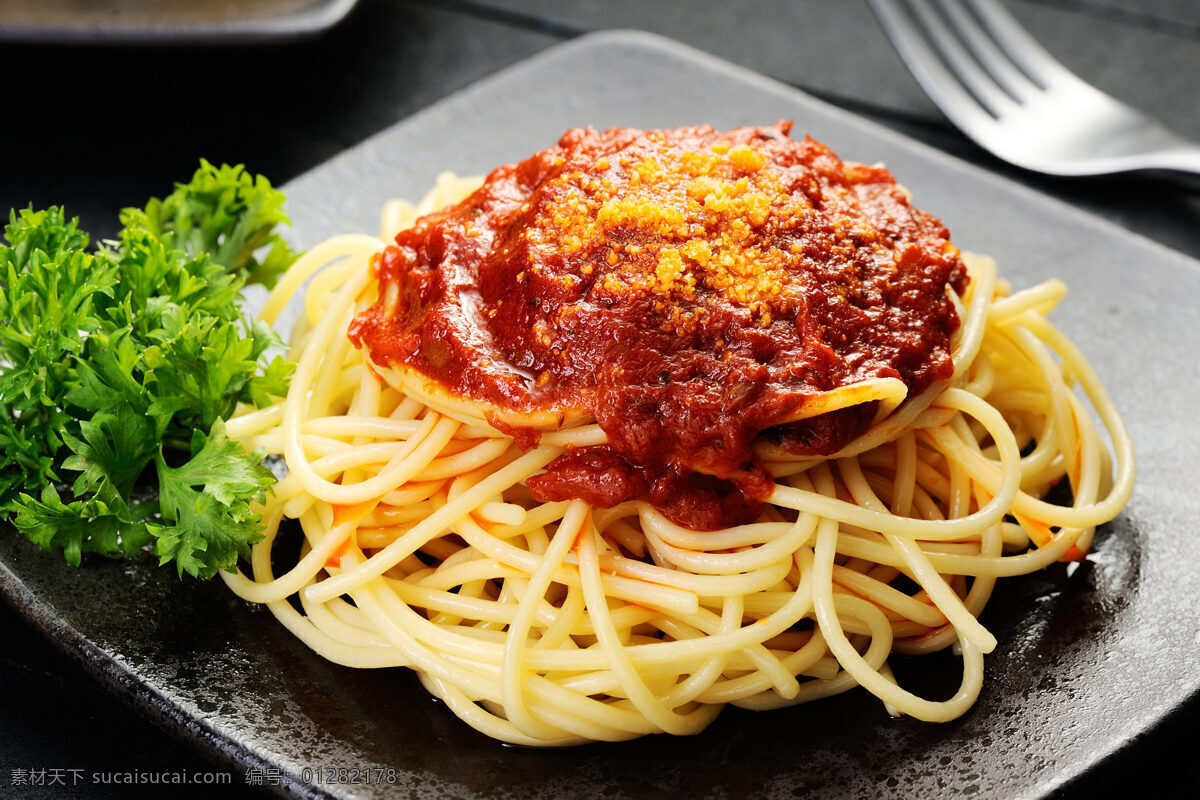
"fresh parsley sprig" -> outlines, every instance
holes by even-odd
[[[262,534],[251,505],[275,480],[258,457],[225,437],[224,423],[240,401],[264,404],[285,394],[292,368],[281,356],[268,354],[281,343],[266,325],[248,323],[241,310],[241,289],[248,280],[270,285],[296,258],[276,230],[286,220],[282,194],[242,168],[202,163],[191,180],[163,199],[152,198],[143,209],[124,209],[120,237],[91,250],[88,236],[59,207],[11,212],[0,256],[0,514],[42,547],[61,549],[67,561],[77,566],[86,552],[121,558],[151,543],[162,564],[173,560],[179,572],[205,578],[232,566]]]

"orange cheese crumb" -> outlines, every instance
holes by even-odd
[[[622,156],[615,165],[607,158],[558,174],[545,194],[552,199],[541,208],[529,239],[559,253],[593,253],[607,268],[594,285],[598,291],[611,294],[647,290],[664,296],[668,303],[696,299],[696,287],[720,293],[722,300],[747,306],[762,319],[787,282],[784,272],[803,248],[792,247],[786,252],[765,242],[777,239],[780,228],[814,213],[803,192],[789,192],[778,170],[767,168],[767,160],[755,145],[718,142],[706,151],[681,151],[665,146],[635,158]],[[634,239],[645,244],[621,246],[621,241]],[[600,171],[615,178],[593,179]]]

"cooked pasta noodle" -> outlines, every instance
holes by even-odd
[[[995,638],[978,620],[999,577],[1023,574],[1087,553],[1095,528],[1117,515],[1131,494],[1135,461],[1126,428],[1086,359],[1045,317],[1066,292],[1058,280],[1014,293],[997,277],[991,258],[964,255],[971,282],[957,305],[962,324],[952,339],[953,376],[902,402],[884,403],[871,428],[830,458],[796,457],[761,443],[757,451],[777,483],[759,520],[719,531],[695,531],[675,524],[645,501],[594,509],[581,500],[538,503],[524,483],[568,448],[605,442],[605,432],[589,419],[543,435],[538,446],[523,450],[467,401],[437,406],[380,381],[345,335],[352,317],[373,299],[369,260],[385,243],[367,236],[342,236],[323,243],[301,259],[273,292],[261,316],[271,323],[311,277],[290,348],[298,367],[287,398],[270,408],[248,409],[227,424],[229,436],[282,457],[288,470],[265,505],[266,537],[254,547],[248,574],[224,574],[230,588],[248,601],[265,604],[292,633],[325,658],[352,667],[408,667],[467,724],[497,739],[522,745],[564,745],[656,733],[691,734],[710,724],[726,703],[759,710],[793,705],[864,686],[893,713],[942,722],[962,715],[978,697]],[[887,664],[891,653],[927,654],[954,645],[962,653],[962,685],[948,701],[925,700],[898,686]],[[462,198],[477,184],[444,174],[419,207],[390,203],[384,214],[384,240],[422,214]],[[297,519],[303,534],[295,567],[277,576],[271,564],[283,519]],[[1064,478],[1071,488],[1071,505],[1057,506],[1040,498]],[[1084,396],[1107,432],[1108,442],[1085,405]]]

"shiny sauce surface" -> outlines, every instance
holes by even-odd
[[[762,436],[797,454],[832,454],[865,429],[875,411],[873,402],[792,423],[813,395],[873,377],[899,377],[914,394],[952,373],[949,341],[959,322],[946,287],[965,290],[966,272],[942,222],[911,205],[886,168],[844,162],[820,142],[789,139],[790,123],[717,132],[706,126],[661,131],[571,129],[554,147],[490,173],[481,188],[455,206],[420,219],[377,258],[378,300],[354,320],[349,335],[379,365],[412,368],[450,393],[508,412],[509,424],[498,424],[528,445],[538,434],[511,424],[512,414],[569,409],[589,411],[607,434],[608,444],[568,451],[528,484],[541,501],[580,497],[598,506],[645,498],[678,523],[706,530],[753,520],[773,487],[770,476],[753,455],[753,441]]]

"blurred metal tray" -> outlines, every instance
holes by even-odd
[[[0,0],[0,42],[16,42],[58,44],[229,44],[301,39],[322,33],[340,22],[356,4],[358,0],[107,0],[101,3],[94,0]]]

